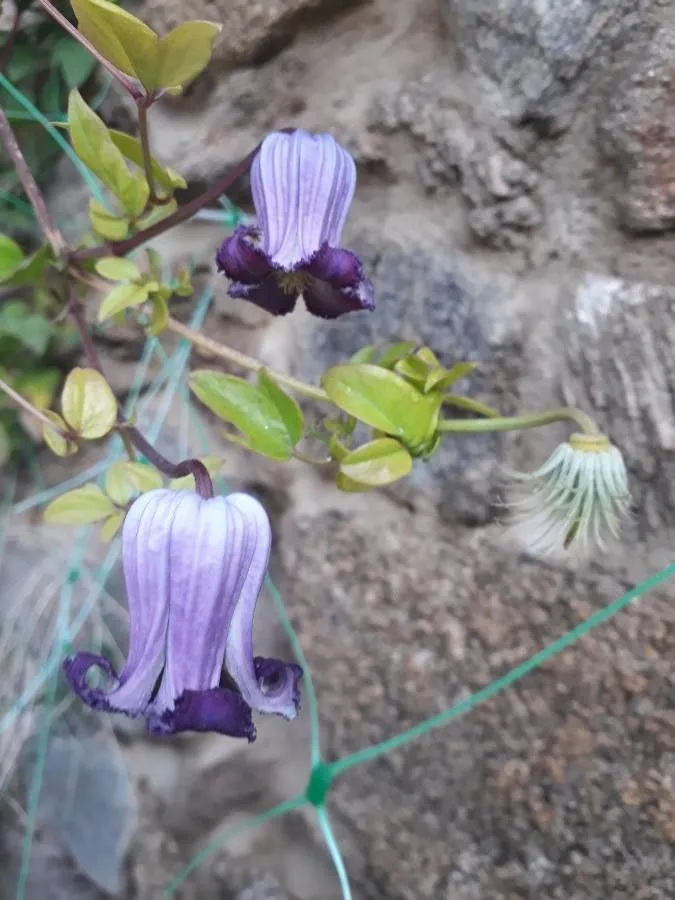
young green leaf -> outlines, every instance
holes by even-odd
[[[30,255],[21,261],[11,274],[4,279],[0,278],[7,287],[19,287],[33,283],[39,280],[47,267],[53,260],[53,251],[50,244],[46,244]]]
[[[418,344],[414,341],[407,341],[394,344],[387,348],[379,360],[377,364],[384,368],[391,369],[398,361],[412,352]]]
[[[52,336],[52,326],[47,318],[37,313],[32,313],[27,305],[22,301],[6,301],[4,306],[0,307],[0,337],[7,336],[20,343],[34,355],[40,357],[44,355]]]
[[[18,244],[10,238],[4,235],[0,235],[0,282],[4,281],[12,275],[24,259],[24,253]]]
[[[258,387],[262,393],[266,395],[275,406],[286,427],[289,438],[294,446],[301,439],[304,429],[304,419],[303,414],[296,400],[281,389],[272,379],[264,369],[258,373]]]
[[[103,257],[96,262],[95,267],[97,272],[103,277],[113,281],[131,281],[141,278],[141,273],[137,265],[131,260],[118,257]]]
[[[152,91],[156,85],[155,77],[158,61],[157,57],[159,41],[157,34],[139,19],[124,10],[105,0],[71,0],[71,5],[77,18],[80,31],[106,59],[127,75],[137,78],[147,90]]]
[[[375,349],[374,345],[366,345],[354,353],[349,359],[349,363],[354,364],[370,363],[374,359]]]
[[[401,375],[406,379],[421,388],[425,383],[428,376],[429,370],[428,366],[420,359],[416,356],[412,355],[408,355],[398,360],[393,367],[395,372]]]
[[[140,141],[132,136],[114,129],[110,129],[109,134],[112,141],[126,159],[132,162],[141,169],[143,168],[143,151]],[[154,179],[157,184],[171,193],[176,189],[183,189],[187,188],[187,182],[179,173],[172,169],[163,167],[156,159],[152,158],[152,170]]]
[[[461,362],[452,366],[450,370],[442,369],[433,369],[429,372],[424,388],[425,392],[432,390],[445,390],[470,374],[477,368],[477,363]]]
[[[63,432],[68,432],[68,427],[63,419],[55,412],[48,410],[44,413],[54,424],[57,427],[53,429],[46,425],[43,425],[43,437],[48,447],[56,455],[60,457],[65,457],[76,453],[78,449],[77,444],[63,437]]]
[[[49,504],[44,513],[44,520],[49,523],[78,525],[89,524],[103,520],[116,513],[117,510],[112,502],[96,484],[88,484],[81,488],[65,493]]]
[[[71,37],[64,35],[56,39],[52,46],[52,62],[59,66],[68,89],[78,88],[91,76],[96,64],[96,60],[90,52]]]
[[[105,206],[94,199],[91,199],[89,205],[89,214],[91,223],[94,230],[102,237],[107,240],[123,240],[129,234],[129,219],[124,216],[119,216],[108,211]]]
[[[91,440],[103,437],[113,428],[117,417],[117,402],[108,383],[100,373],[92,369],[75,368],[71,371],[66,380],[61,397],[62,407],[64,417],[73,430],[86,439]]]
[[[245,437],[244,445],[263,455],[282,461],[291,459],[294,445],[285,423],[276,406],[265,393],[243,379],[222,373],[205,370],[197,370],[190,375],[190,385],[197,397],[220,418],[232,423]]]
[[[152,313],[149,325],[147,326],[146,331],[149,336],[158,336],[166,327],[169,320],[169,310],[166,298],[161,294],[156,294],[151,298],[152,308]]]
[[[101,527],[99,534],[101,540],[105,543],[109,543],[115,536],[123,525],[125,517],[125,513],[121,511],[115,513],[107,519]]]
[[[381,487],[394,482],[408,475],[412,467],[412,459],[406,448],[396,440],[389,438],[381,438],[361,446],[347,454],[340,462],[340,471],[353,482],[371,487]]]
[[[210,60],[215,40],[221,30],[221,25],[206,21],[188,21],[179,25],[159,40],[158,64],[155,77],[157,88],[164,88],[186,85],[202,72]]]
[[[119,506],[126,506],[137,493],[142,493],[161,487],[163,482],[161,474],[157,470],[146,464],[127,461],[118,461],[111,466],[106,474],[105,489],[109,497]]]
[[[441,398],[422,394],[406,381],[393,372],[371,364],[340,365],[327,370],[321,379],[322,385],[335,405],[357,419],[388,435],[397,437],[412,448],[424,443],[435,430]]]
[[[131,216],[138,216],[144,211],[149,195],[149,190],[146,180],[140,176],[131,174],[121,153],[111,139],[105,124],[85,102],[76,89],[70,92],[68,108],[68,122],[71,141],[78,156],[89,168],[111,191],[119,201],[123,209]]]
[[[171,215],[177,210],[178,206],[175,198],[171,198],[169,201],[158,206],[153,207],[149,212],[138,220],[137,224],[139,229],[147,229]]]
[[[336,476],[336,485],[340,491],[351,493],[362,493],[373,489],[373,487],[359,483],[351,479],[339,470]]]
[[[104,299],[99,310],[98,317],[98,321],[101,322],[119,313],[128,308],[141,305],[148,299],[149,293],[146,285],[142,285],[130,283],[116,286]]]

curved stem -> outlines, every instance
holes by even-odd
[[[451,419],[441,420],[438,426],[438,432],[458,434],[502,432],[540,427],[557,422],[569,421],[578,426],[584,434],[595,435],[600,433],[594,421],[585,413],[572,407],[560,407],[542,412],[509,417],[503,417],[469,420],[459,420]]]
[[[270,370],[261,362],[238,351],[217,342],[192,329],[172,318],[169,318],[167,328],[187,340],[195,346],[219,358],[227,360],[249,371],[257,372],[264,369],[276,382],[304,395],[323,402],[331,402],[328,396],[323,389],[305,383],[291,376]]]

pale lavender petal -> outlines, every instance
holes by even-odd
[[[271,531],[266,512],[259,502],[244,493],[231,494],[228,500],[239,513],[242,525],[236,545],[238,577],[232,597],[235,607],[228,631],[225,657],[228,670],[248,704],[258,712],[278,714],[292,720],[297,713],[299,699],[297,685],[301,673],[298,666],[280,663],[274,674],[273,684],[269,683],[271,672],[263,668],[260,678],[253,657],[253,626],[256,603],[267,571],[271,542]]]
[[[256,229],[238,226],[232,235],[224,240],[217,253],[216,260],[218,271],[234,281],[248,285],[259,284],[271,273],[272,267],[263,252],[253,245],[252,239],[257,233]]]
[[[160,713],[150,712],[147,722],[149,733],[160,735],[174,734],[182,731],[215,732],[238,738],[245,738],[251,743],[256,739],[256,730],[252,720],[252,711],[240,694],[233,690],[222,688],[214,688],[207,690],[195,691],[185,690],[176,701],[173,709],[167,709]]]
[[[272,133],[264,140],[251,168],[251,186],[262,239],[262,249],[272,264],[286,271],[294,270],[304,262],[309,261],[325,243],[338,244],[354,194],[356,179],[356,169],[352,156],[328,134],[312,135],[300,129],[290,134]]]
[[[229,287],[228,292],[234,298],[246,299],[265,310],[275,315],[284,315],[292,312],[295,307],[299,293],[296,291],[288,292],[281,287],[275,276],[271,275],[258,285],[249,285],[238,282],[232,282]]]

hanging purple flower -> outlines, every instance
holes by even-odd
[[[257,599],[267,570],[271,541],[270,525],[263,507],[252,497],[240,493],[206,500],[191,492],[159,489],[146,493],[133,503],[123,527],[123,562],[130,617],[130,640],[127,661],[119,677],[107,658],[82,651],[64,662],[64,672],[74,692],[93,709],[145,717],[150,733],[170,734],[182,731],[213,731],[254,741],[256,734],[251,710],[294,718],[298,712],[300,666],[253,655],[253,621]],[[96,668],[109,683],[106,689],[89,685],[89,673]],[[219,686],[224,662],[237,689]]]
[[[330,320],[350,311],[375,308],[373,286],[365,275],[359,258],[351,251],[337,248],[355,190],[356,168],[351,155],[328,134],[311,135],[301,129],[289,134],[274,132],[264,140],[251,168],[251,186],[258,224],[255,228],[240,226],[224,241],[217,254],[218,270],[231,279],[229,295],[248,300],[274,314],[283,315],[292,311],[301,293],[310,313]]]

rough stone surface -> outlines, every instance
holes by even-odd
[[[605,897],[665,900],[673,893],[674,830],[672,673],[673,587],[651,595],[489,703],[402,749],[347,772],[336,783],[330,803],[344,829],[357,839],[347,860],[356,875],[364,853],[368,862],[355,890],[358,898],[500,900],[530,897],[589,900]],[[288,524],[282,549],[286,575],[282,584],[293,619],[305,645],[316,682],[327,758],[336,759],[400,732],[466,698],[623,593],[627,586],[597,569],[570,574],[522,559],[499,546],[488,531],[439,531],[431,520],[403,514],[380,516],[370,508],[368,517],[323,512]]]
[[[313,17],[319,22],[327,16],[336,14],[363,0],[270,0],[235,0],[186,0],[178,0],[168,3],[164,0],[145,0],[141,12],[143,19],[162,34],[181,22],[193,19],[204,19],[217,22],[223,26],[214,55],[214,62],[228,68],[236,65],[260,62],[274,55],[285,45],[292,41],[297,29]]]
[[[661,28],[649,39],[625,49],[609,78],[605,102],[598,105],[599,129],[602,149],[606,157],[613,161],[618,177],[617,203],[622,224],[627,228],[639,232],[653,232],[672,227],[675,223],[675,71],[673,64],[673,54],[675,50],[675,23],[671,22]]]
[[[641,22],[649,5],[645,0],[575,0],[571,3],[560,0],[544,3],[532,0],[440,0],[450,35],[459,54],[466,64],[489,81],[497,103],[510,120],[518,124],[532,124],[545,135],[554,135],[568,126],[576,109],[580,94],[627,33]]]

